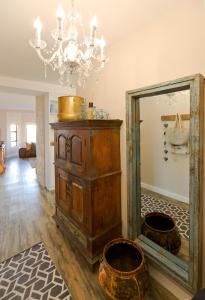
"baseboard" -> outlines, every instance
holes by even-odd
[[[47,187],[46,185],[46,190],[50,192],[56,191],[55,190],[55,186]]]
[[[143,183],[141,183],[142,188],[144,188],[153,192],[155,192],[165,196],[173,199],[176,200],[186,203],[189,203],[189,199],[188,198],[178,194],[173,193],[169,191],[159,188],[155,186],[150,185],[146,183],[141,182]]]

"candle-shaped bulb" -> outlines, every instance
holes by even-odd
[[[103,36],[102,36],[100,40],[100,45],[101,49],[104,49],[106,45],[106,42]]]
[[[103,36],[102,36],[99,42],[100,47],[101,51],[101,59],[103,62],[104,58],[104,50],[106,43],[106,42]]]
[[[90,24],[91,28],[92,28],[96,29],[98,26],[98,22],[96,16],[94,16],[91,20]]]
[[[96,16],[94,16],[91,20],[90,25],[90,29],[91,29],[90,33],[91,41],[91,45],[94,45],[94,42],[95,32],[98,26],[98,22]]]
[[[34,22],[34,25],[33,25],[35,29],[39,32],[41,32],[42,28],[42,24],[39,17],[38,16]]]
[[[65,14],[64,15],[64,11],[61,5],[59,5],[57,10],[56,13],[56,17],[59,19],[63,19]]]
[[[39,17],[38,16],[34,22],[34,27],[36,31],[36,47],[39,48],[40,48],[41,40],[41,36],[42,24]]]
[[[63,38],[63,30],[64,14],[65,16],[63,9],[61,5],[59,5],[57,10],[56,13],[57,20],[58,36],[58,40],[62,40]]]

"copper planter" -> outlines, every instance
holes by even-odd
[[[81,106],[84,102],[84,98],[77,96],[62,96],[58,98],[58,120],[61,121],[69,121],[74,120],[81,119]]]
[[[169,216],[163,213],[157,212],[153,212],[145,215],[142,225],[142,232],[145,236],[159,245],[168,251],[176,255],[179,251],[181,246],[181,238],[177,228],[175,224],[175,221]]]
[[[104,249],[102,261],[100,265],[99,274],[99,282],[101,286],[109,297],[114,300],[143,300],[145,295],[146,290],[148,287],[148,276],[147,271],[145,266],[144,255],[140,247],[134,242],[130,240],[121,238],[112,241],[107,244]]]

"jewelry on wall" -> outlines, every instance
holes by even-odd
[[[164,138],[164,157],[163,157],[165,162],[168,161],[168,152],[169,152],[167,148],[167,133],[168,123],[165,123],[163,124],[164,128],[164,134],[163,132]]]

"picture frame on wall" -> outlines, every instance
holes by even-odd
[[[58,105],[56,101],[55,103],[53,102],[51,103],[50,104],[50,113],[57,113],[58,111]]]

